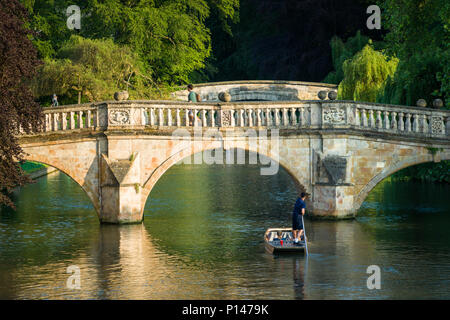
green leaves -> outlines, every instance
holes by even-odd
[[[205,24],[210,14],[211,7],[221,14],[221,20],[225,25],[237,16],[238,0],[120,0],[88,0],[80,5],[82,15],[80,35],[85,38],[94,39],[110,39],[116,44],[128,46],[132,52],[136,54],[146,75],[152,75],[152,81],[159,84],[176,84],[189,82],[189,76],[192,72],[202,69],[205,65],[205,60],[211,55],[211,39],[210,32]],[[59,1],[43,0],[22,0],[32,13],[32,27],[39,33],[33,41],[43,58],[55,58],[65,44],[75,32],[67,29],[66,22],[67,18],[65,10],[72,2],[64,0]]]
[[[398,59],[394,58],[390,59],[381,52],[374,50],[370,42],[365,47],[352,58],[347,60],[343,64],[342,68],[344,75],[344,80],[339,84],[338,91],[339,99],[361,101],[375,102],[378,95],[383,91],[387,78],[393,76],[397,67]]]
[[[409,167],[399,171],[393,175],[394,178],[398,178],[402,179],[407,178],[420,181],[428,181],[435,182],[450,183],[450,161],[443,161],[436,163],[427,163]]]
[[[446,0],[380,0],[380,5],[383,9],[384,28],[389,30],[385,38],[386,49],[389,54],[394,54],[401,60],[394,78],[386,88],[385,96],[379,101],[400,104],[414,105],[419,98],[426,99],[430,105],[432,100],[439,97],[445,100],[447,107],[450,107],[450,88],[448,75],[450,70],[450,32],[449,28],[450,22],[450,3]]]
[[[339,84],[344,78],[344,73],[342,68],[345,61],[351,58],[365,46],[369,42],[369,38],[365,36],[361,35],[360,31],[357,31],[356,35],[348,39],[345,44],[339,37],[334,36],[331,41],[330,44],[332,51],[332,58],[333,64],[335,71],[330,73],[323,81],[327,83]]]
[[[129,89],[131,98],[148,98],[151,92],[152,84],[148,85],[146,78],[151,78],[143,72],[142,66],[137,57],[127,46],[120,46],[114,43],[112,39],[100,40],[87,39],[74,35],[59,49],[56,59],[47,58],[44,65],[40,69],[33,86],[36,96],[45,97],[54,93],[65,96],[72,103],[76,102],[79,93],[89,101],[111,100],[115,91]]]

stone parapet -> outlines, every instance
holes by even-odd
[[[349,101],[300,101],[266,102],[192,103],[173,101],[122,101],[118,102],[109,101],[101,103],[49,108],[44,111],[45,117],[45,124],[41,131],[46,132],[85,130],[138,130],[150,128],[165,130],[175,129],[179,127],[230,128],[272,128],[296,130],[312,129],[329,130],[348,129],[376,133],[383,133],[414,137],[422,137],[442,139],[450,139],[450,111],[413,107]],[[190,124],[190,114],[195,114],[195,120]]]

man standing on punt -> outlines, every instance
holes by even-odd
[[[298,244],[299,240],[299,236],[301,240],[304,233],[303,222],[302,216],[305,214],[306,203],[305,205],[306,192],[302,192],[296,202],[294,208],[292,215],[292,227],[294,239],[294,243]]]

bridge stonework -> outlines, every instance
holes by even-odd
[[[450,111],[343,101],[314,101],[201,103],[191,104],[175,101],[122,101],[50,108],[45,111],[46,121],[41,133],[20,136],[19,141],[27,155],[27,159],[41,162],[57,168],[68,175],[81,186],[91,200],[102,223],[137,223],[142,221],[145,204],[159,178],[171,167],[187,157],[200,155],[211,150],[249,150],[273,161],[261,165],[262,170],[276,164],[287,170],[300,188],[309,194],[308,213],[314,217],[333,218],[346,218],[354,216],[367,195],[377,183],[400,169],[420,163],[450,159]],[[197,116],[193,126],[189,126],[188,110],[194,110]]]
[[[195,86],[194,91],[200,95],[203,101],[213,102],[219,100],[218,96],[220,92],[226,92],[230,94],[232,101],[253,101],[257,100],[264,101],[289,101],[312,100],[317,99],[318,91],[324,91],[337,90],[337,85],[332,84],[292,81],[283,81],[261,80],[247,81],[233,81],[197,84]],[[172,94],[175,99],[183,101],[187,101],[188,92],[184,87],[183,90],[176,91]]]

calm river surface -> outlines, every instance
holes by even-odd
[[[57,173],[41,178],[34,184],[25,187],[16,195],[17,211],[3,210],[0,214],[0,299],[408,299],[450,299],[450,185],[384,181],[371,192],[355,220],[332,222],[306,220],[306,230],[309,237],[310,258],[299,256],[275,257],[264,252],[263,233],[269,227],[290,226],[290,216],[296,197],[295,185],[285,170],[274,176],[261,176],[258,166],[222,166],[183,165],[172,167],[159,181],[146,204],[144,225],[101,226],[89,200],[79,186],[64,174]],[[367,290],[368,265],[378,265],[381,269],[381,290]],[[73,265],[80,267],[81,290],[67,289],[67,267]]]

